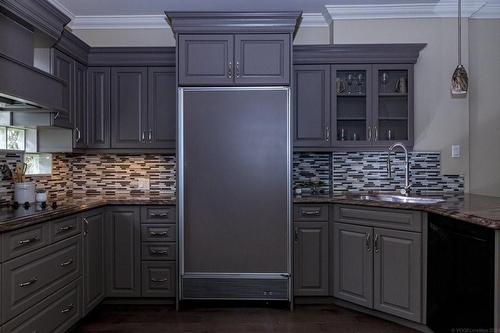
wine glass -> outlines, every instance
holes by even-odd
[[[353,74],[349,73],[351,74],[348,74],[347,80],[348,88],[348,94],[350,95],[352,91],[352,87],[354,79],[354,78]]]
[[[357,76],[358,93],[360,96],[363,92],[362,93],[363,80],[363,74],[361,73],[360,72]]]
[[[383,90],[386,91],[387,88],[386,87],[389,81],[389,74],[387,72],[383,72],[381,76],[381,82],[383,86]]]

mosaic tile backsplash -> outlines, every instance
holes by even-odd
[[[175,157],[170,155],[155,155],[151,154],[131,155],[101,154],[88,155],[72,154],[53,154],[52,176],[46,176],[27,177],[26,181],[35,181],[37,189],[42,188],[47,189],[50,200],[61,200],[72,195],[139,195],[145,193],[152,195],[158,195],[175,194]],[[14,187],[12,180],[0,179],[0,204],[13,201]],[[18,154],[2,154],[0,158],[0,164],[7,164],[11,169],[15,168],[16,163],[22,161],[22,156]],[[137,190],[138,178],[148,178],[150,182],[150,190]]]
[[[322,179],[329,179],[329,189],[322,188],[322,194],[331,191],[338,193],[347,191],[352,192],[383,191],[394,192],[400,189],[404,184],[404,153],[391,153],[393,172],[393,177],[389,179],[387,172],[387,152],[335,152],[331,153],[319,153],[315,154],[305,153],[294,154],[294,188],[301,188],[304,195],[314,192],[308,185],[304,186],[308,178],[315,177]],[[464,192],[464,180],[462,175],[440,175],[440,152],[410,152],[410,178],[414,192]],[[325,171],[325,160],[331,157],[332,169]]]

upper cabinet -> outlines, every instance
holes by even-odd
[[[148,71],[148,139],[150,132],[151,140],[148,145],[152,148],[175,148],[176,144],[176,77],[175,67],[149,67]]]
[[[292,43],[301,16],[301,12],[175,12],[167,14],[168,21],[178,41],[177,63],[178,71],[178,85],[183,86],[286,86],[290,85],[291,67]]]
[[[199,85],[288,85],[290,72],[290,36],[286,34],[239,34],[235,35],[179,35],[179,85]]]
[[[71,128],[73,124],[73,119],[72,114],[74,111],[74,107],[73,103],[74,99],[74,79],[75,61],[70,57],[56,49],[54,49],[52,55],[52,69],[53,75],[63,80],[66,84],[63,90],[63,99],[62,104],[64,111],[57,112],[54,116],[53,121],[56,126]]]
[[[294,146],[303,150],[347,149],[377,149],[386,148],[395,142],[402,142],[409,147],[413,146],[413,108],[414,98],[413,65],[417,61],[418,53],[425,45],[419,44],[404,44],[382,47],[378,45],[344,46],[303,46],[295,48],[294,83]]]

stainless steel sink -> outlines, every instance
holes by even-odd
[[[435,204],[440,203],[446,201],[442,198],[428,197],[416,197],[399,195],[383,194],[367,194],[365,195],[360,195],[358,198],[362,200],[385,201],[384,202],[402,203],[425,204]]]

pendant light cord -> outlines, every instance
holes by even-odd
[[[461,30],[461,0],[458,0],[458,65],[460,65],[462,64],[461,53]]]

